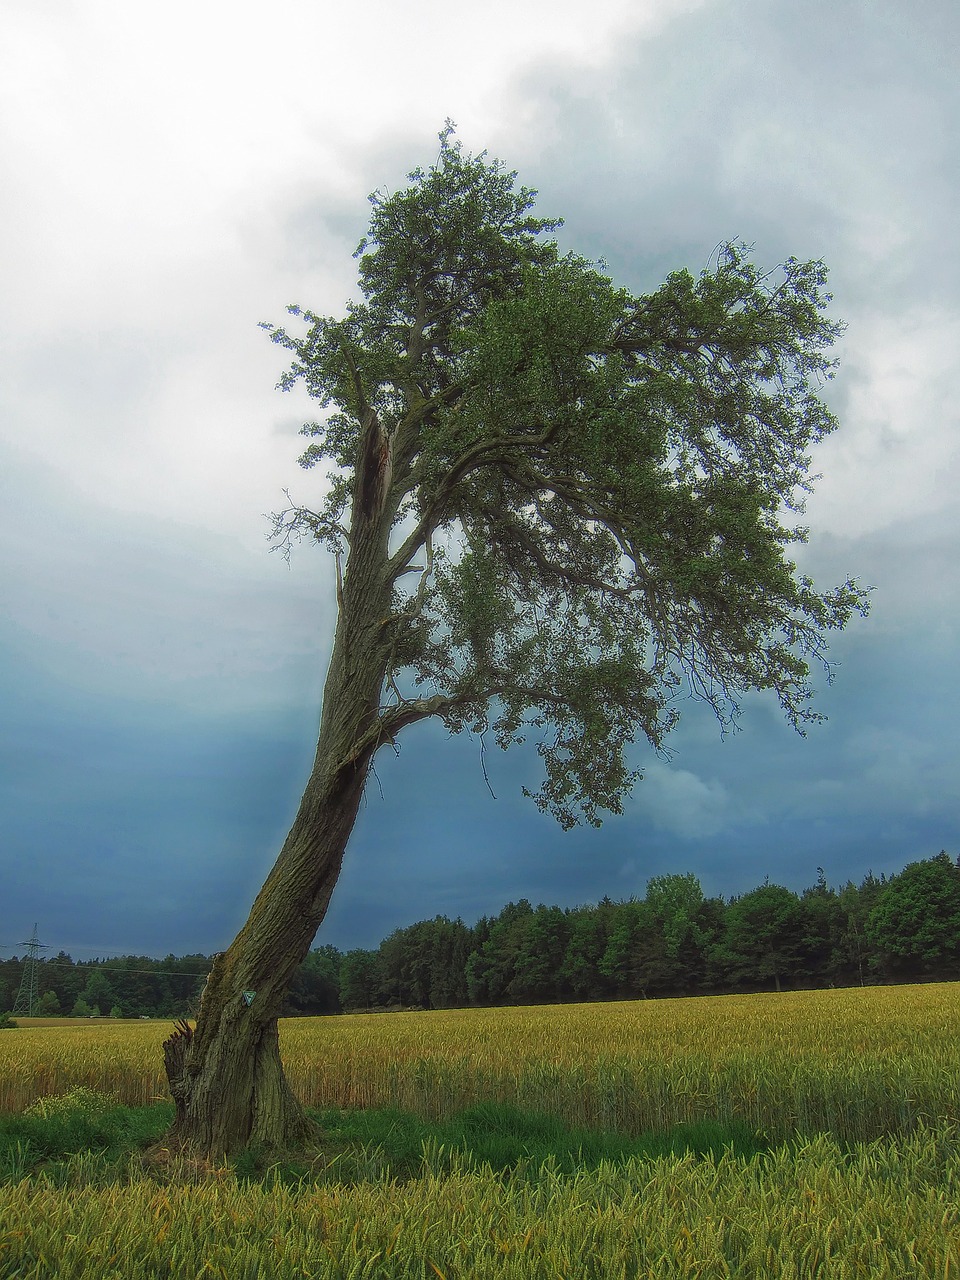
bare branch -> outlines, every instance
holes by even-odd
[[[338,522],[306,507],[293,504],[288,489],[283,492],[292,505],[279,512],[269,513],[266,517],[271,523],[271,530],[267,537],[273,544],[271,551],[280,551],[285,561],[289,562],[294,543],[302,541],[304,537],[309,537],[326,545],[335,552],[350,544],[350,533]]]

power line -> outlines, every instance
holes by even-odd
[[[185,977],[207,977],[210,970],[200,972],[145,969],[133,969],[120,966],[114,966],[100,965],[95,962],[75,962],[70,965],[53,960],[46,962],[48,969],[59,966],[66,970],[80,968],[106,972]]]
[[[46,942],[40,942],[37,937],[36,923],[33,927],[33,936],[19,946],[28,948],[22,962],[24,967],[14,1011],[29,1017],[37,1000],[38,964],[44,966],[44,973],[50,973],[50,969],[63,969],[66,974],[80,970],[84,973],[121,973],[142,974],[149,978],[206,978],[211,969],[132,969],[125,965],[100,964],[97,960],[60,960],[53,957],[49,961],[39,954],[41,950],[51,950]],[[0,951],[15,951],[19,948],[0,944]],[[29,1011],[23,1005],[29,1005]]]
[[[191,977],[206,977],[210,970],[195,971],[130,968],[125,966],[104,964],[97,961],[71,960],[67,961],[61,960],[56,957],[48,959],[37,956],[35,960],[44,964],[47,970],[56,967],[67,969],[94,969],[99,971],[166,976]],[[18,947],[0,943],[0,950],[16,951]],[[30,942],[26,941],[18,945],[29,949]],[[29,963],[30,957],[28,953],[24,958],[24,963]],[[44,948],[49,949],[48,944],[37,944]]]
[[[80,961],[67,964],[61,961],[53,960],[45,960],[41,957],[39,962],[44,964],[44,971],[48,972],[53,968],[59,967],[67,971],[78,969],[118,973],[139,974],[153,976],[168,976],[198,978],[208,976],[209,970],[195,972],[191,971],[148,969],[135,969],[118,966],[99,965],[95,962],[88,962]],[[24,957],[24,963],[29,963],[29,957]]]

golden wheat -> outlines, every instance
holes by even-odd
[[[577,1126],[617,1128],[633,1134],[702,1118],[741,1119],[775,1137],[828,1130],[847,1140],[867,1139],[892,1130],[908,1130],[920,1120],[960,1121],[960,983],[904,987],[432,1013],[294,1021],[284,1025],[284,1051],[295,1088],[312,1103],[350,1107],[392,1104],[432,1118],[484,1098],[550,1112]]]
[[[641,1130],[699,1118],[742,1118],[776,1138],[795,1137],[759,1159],[674,1157],[629,1161],[563,1177],[550,1162],[500,1177],[462,1155],[425,1143],[421,1176],[402,1183],[390,1180],[341,1185],[335,1160],[320,1180],[297,1187],[242,1185],[228,1169],[208,1170],[172,1157],[164,1186],[134,1162],[125,1183],[95,1155],[82,1155],[33,1178],[0,1186],[0,1275],[32,1280],[139,1280],[168,1275],[246,1280],[408,1280],[581,1280],[673,1279],[844,1280],[960,1280],[960,1049],[957,1044],[960,985],[942,985],[761,996],[295,1020],[282,1025],[283,1052],[291,1082],[310,1105],[396,1105],[433,1117],[486,1097],[554,1113],[573,1124]],[[98,1024],[20,1030],[0,1036],[0,1103],[9,1110],[79,1086],[110,1092],[133,1104],[164,1094],[159,1051],[165,1024]]]
[[[958,1280],[960,1270],[960,1157],[930,1134],[876,1143],[846,1154],[825,1134],[793,1150],[782,1147],[757,1163],[733,1157],[639,1159],[564,1178],[549,1165],[503,1177],[440,1149],[425,1150],[423,1173],[411,1181],[346,1186],[244,1187],[227,1174],[190,1185],[162,1186],[141,1178],[121,1187],[55,1186],[35,1181],[0,1187],[0,1274],[42,1280],[145,1280],[163,1275],[249,1280],[343,1280],[439,1277],[443,1280],[625,1280],[629,1277],[774,1280],[861,1277],[865,1280]]]
[[[704,1118],[744,1121],[775,1139],[826,1131],[851,1142],[909,1130],[921,1123],[960,1123],[960,983],[585,1005],[549,1006],[288,1020],[281,1025],[281,1045],[291,1084],[308,1105],[344,1107],[396,1106],[432,1119],[481,1100],[498,1100],[557,1115],[572,1126],[615,1128],[632,1134]],[[42,1096],[82,1086],[109,1092],[131,1105],[166,1096],[160,1045],[169,1028],[163,1023],[118,1023],[15,1030],[0,1035],[0,1110],[20,1110]]]

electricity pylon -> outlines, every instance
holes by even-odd
[[[24,968],[20,986],[12,1013],[33,1017],[37,1002],[37,966],[41,950],[47,949],[47,944],[40,943],[37,934],[37,924],[35,923],[32,938],[22,943],[27,949],[24,961]]]

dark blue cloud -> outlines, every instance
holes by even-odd
[[[840,377],[827,391],[845,426],[814,460],[826,478],[809,511],[814,537],[797,559],[825,587],[853,572],[877,586],[872,617],[835,640],[836,681],[819,696],[829,720],[800,740],[767,699],[748,699],[739,732],[724,739],[708,711],[689,702],[665,760],[638,745],[634,762],[647,774],[619,819],[565,834],[520,796],[521,783],[537,786],[533,751],[508,753],[422,725],[402,739],[399,757],[381,752],[320,941],[371,947],[392,929],[440,912],[470,921],[520,897],[564,905],[641,893],[650,875],[694,871],[709,894],[739,894],[768,878],[801,890],[822,866],[832,884],[899,869],[907,860],[960,849],[957,529],[956,494],[956,168],[953,158],[960,89],[947,53],[956,47],[960,11],[952,3],[773,6],[749,0],[724,0],[668,22],[594,69],[550,61],[515,82],[516,126],[490,145],[542,192],[543,212],[564,214],[569,247],[607,260],[614,275],[636,288],[654,288],[669,269],[704,266],[718,240],[738,236],[756,244],[759,261],[823,255],[832,268],[838,313],[851,320]],[[219,394],[232,362],[201,330],[93,332],[82,316],[64,318],[0,385],[3,422],[15,425],[0,460],[3,610],[0,631],[0,943],[18,945],[37,920],[44,941],[75,953],[216,951],[231,940],[280,847],[310,768],[332,618],[330,565],[304,548],[288,574],[229,516],[190,523],[143,514],[108,469],[109,449],[162,425],[149,397],[165,395],[174,424],[166,448],[185,448]],[[268,253],[310,279],[324,279],[330,253],[349,253],[362,213],[320,176],[324,210],[304,212],[300,181]],[[396,153],[391,132],[352,158],[376,183],[396,180],[424,155]],[[74,489],[62,458],[39,462],[36,441],[59,420],[88,466]],[[214,372],[200,412],[169,357],[193,347]],[[297,479],[290,399],[278,403],[272,430],[302,502],[312,490]],[[234,480],[225,431],[223,466],[202,477],[215,509]],[[334,310],[341,298],[302,299]]]
[[[374,944],[393,928],[439,913],[473,920],[519,897],[565,905],[641,893],[650,875],[693,870],[709,893],[741,893],[767,877],[798,889],[812,883],[820,865],[833,883],[898,869],[906,860],[960,847],[960,818],[951,781],[959,764],[951,730],[960,709],[955,695],[931,677],[943,658],[935,643],[919,648],[913,636],[872,643],[867,623],[834,646],[843,663],[821,702],[831,719],[801,739],[760,699],[750,700],[741,731],[721,741],[717,721],[700,706],[688,704],[668,762],[638,747],[635,762],[647,772],[621,818],[610,817],[602,829],[564,833],[520,796],[520,785],[537,780],[532,752],[487,750],[483,763],[477,738],[448,736],[439,726],[422,726],[402,739],[399,756],[381,752],[321,939],[345,947]],[[19,661],[14,682],[5,663],[2,691],[6,714],[0,808],[5,870],[3,932],[26,936],[35,918],[46,941],[80,955],[124,950],[154,953],[220,950],[238,927],[291,821],[312,755],[312,714],[274,711],[233,714],[117,703],[71,691]]]

